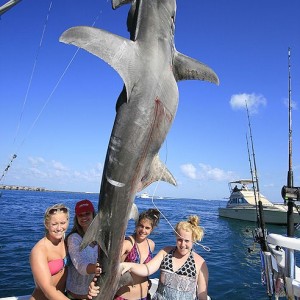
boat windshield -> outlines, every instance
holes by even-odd
[[[229,187],[230,193],[234,192],[243,191],[253,191],[252,185],[252,181],[250,180],[239,180],[237,181],[229,182]]]
[[[244,205],[249,203],[245,200],[246,199],[242,197],[238,197],[236,198],[231,198],[228,202],[227,206],[236,205],[234,206],[239,205]]]

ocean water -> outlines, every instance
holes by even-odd
[[[156,205],[166,218],[167,221],[162,217],[159,225],[151,235],[156,244],[156,251],[167,245],[174,245],[174,234],[170,225],[174,225],[179,221],[193,214],[197,214],[201,219],[201,226],[206,230],[202,245],[209,247],[211,251],[206,251],[200,246],[196,245],[195,250],[206,259],[209,271],[209,294],[212,300],[223,299],[233,300],[268,299],[264,287],[261,283],[261,271],[259,256],[259,244],[253,245],[252,231],[255,227],[254,223],[218,218],[218,206],[224,207],[227,202],[218,200],[172,199],[153,200],[145,199],[135,199],[140,212]],[[53,192],[2,191],[2,196],[0,200],[0,297],[17,296],[31,294],[34,284],[29,263],[29,256],[31,248],[44,235],[43,216],[44,212],[47,207],[56,203],[63,203],[71,209],[71,221],[69,229],[72,227],[75,203],[82,199],[90,199],[97,209],[98,205],[98,194]],[[269,232],[280,233],[286,233],[285,226],[268,226]],[[132,233],[135,224],[131,221],[128,227],[128,234]]]

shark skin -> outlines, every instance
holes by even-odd
[[[64,32],[60,38],[61,42],[82,48],[105,61],[116,70],[124,81],[124,87],[117,101],[117,111],[108,147],[103,173],[99,198],[98,213],[84,236],[82,247],[86,246],[93,241],[97,241],[100,246],[100,261],[103,272],[99,278],[100,293],[95,299],[111,300],[120,286],[131,282],[127,272],[121,279],[120,260],[120,255],[129,217],[136,193],[157,180],[165,180],[175,185],[176,181],[158,157],[158,153],[174,120],[178,104],[178,92],[177,81],[190,79],[205,80],[213,83],[220,84],[217,75],[207,66],[193,59],[178,52],[174,45],[174,37],[176,6],[176,0],[151,0],[121,1],[113,0],[115,7],[132,2],[131,9],[128,16],[128,26],[131,40],[122,37],[97,28],[81,26],[71,28]]]

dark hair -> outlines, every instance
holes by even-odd
[[[78,220],[76,214],[74,217],[74,222],[73,226],[71,230],[67,236],[67,239],[71,234],[76,233],[78,233],[83,239],[84,233],[82,226],[78,223]],[[94,210],[93,214],[93,218],[94,218],[96,214]]]
[[[137,225],[141,220],[146,219],[150,220],[151,221],[152,229],[153,229],[158,225],[160,218],[160,214],[159,210],[155,209],[149,209],[141,213],[140,214],[138,220],[136,224]]]

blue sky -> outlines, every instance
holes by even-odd
[[[165,183],[153,184],[146,190],[151,194],[175,197],[221,199],[228,196],[228,181],[250,177],[246,140],[248,124],[244,101],[248,101],[261,192],[273,202],[281,202],[280,189],[286,182],[288,167],[288,76],[287,51],[291,47],[291,62],[293,113],[293,157],[294,185],[300,186],[300,119],[299,108],[300,86],[300,2],[296,0],[196,0],[192,1],[178,0],[177,5],[175,40],[177,50],[210,66],[219,75],[220,85],[216,86],[207,82],[195,81],[179,82],[179,107],[174,123],[160,152],[161,158],[178,181],[178,186],[174,187]],[[45,187],[49,189],[98,192],[108,143],[115,116],[115,103],[123,85],[121,78],[114,70],[101,60],[84,51],[58,41],[60,35],[68,28],[79,25],[91,25],[127,37],[126,21],[129,4],[112,11],[110,1],[92,0],[70,0],[48,1],[25,0],[3,15],[0,21],[0,117],[1,123],[0,172],[4,171],[14,153],[18,155],[0,183]],[[0,0],[0,6],[7,1]]]

